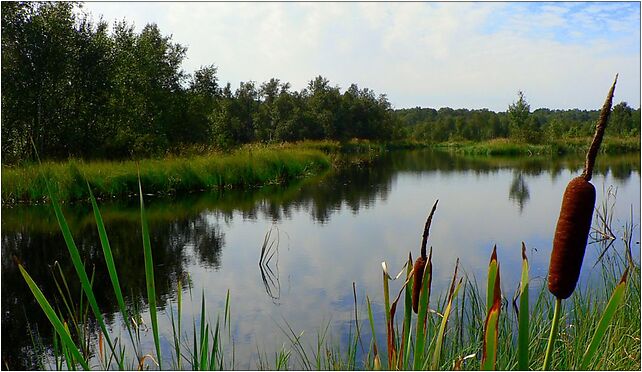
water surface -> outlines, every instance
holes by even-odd
[[[546,276],[551,243],[563,191],[569,179],[582,172],[583,159],[461,157],[424,150],[391,152],[379,157],[370,167],[353,167],[282,187],[267,187],[253,190],[194,194],[173,198],[146,198],[155,266],[162,342],[166,357],[173,346],[168,311],[175,308],[177,281],[183,282],[184,323],[191,326],[192,316],[199,317],[201,292],[205,297],[211,322],[222,315],[227,290],[231,295],[231,313],[236,367],[255,369],[258,362],[257,348],[268,355],[270,361],[275,350],[292,345],[280,328],[287,324],[309,344],[315,346],[317,334],[329,324],[328,338],[337,344],[345,343],[354,325],[353,281],[356,285],[360,319],[365,319],[365,294],[372,299],[377,321],[383,330],[381,262],[386,261],[393,272],[399,271],[410,250],[417,257],[425,219],[434,201],[440,199],[430,233],[429,245],[433,247],[434,291],[441,294],[450,282],[456,259],[460,258],[462,272],[483,284],[492,245],[497,245],[504,296],[512,296],[519,279],[521,241],[527,244],[532,276],[539,280]],[[52,276],[53,263],[58,261],[69,279],[75,275],[50,206],[2,208],[2,358],[12,368],[33,367],[28,356],[32,349],[26,326],[48,336],[52,330],[27,288],[11,258],[17,255],[48,297],[57,292]],[[127,303],[144,309],[143,318],[148,320],[138,206],[136,200],[100,203]],[[622,156],[599,157],[592,183],[596,186],[598,206],[606,200],[608,192],[616,193],[613,225],[617,228],[630,221],[640,226],[640,154]],[[114,332],[126,338],[104,264],[90,205],[82,202],[63,208],[87,268],[96,267],[94,289]],[[592,267],[599,253],[598,244],[588,247],[582,274],[584,286],[597,269]],[[267,232],[278,251],[266,266],[257,265]],[[143,344],[152,353],[151,334]],[[638,229],[634,230],[634,242],[640,242]],[[71,283],[73,294],[80,289]]]

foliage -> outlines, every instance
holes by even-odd
[[[216,65],[203,66],[190,75],[181,68],[187,49],[163,34],[156,24],[148,24],[138,33],[125,21],[116,23],[110,33],[104,20],[93,23],[90,15],[81,12],[83,5],[74,3],[7,2],[2,4],[2,154],[4,163],[16,163],[23,159],[36,160],[29,138],[33,138],[36,150],[45,159],[62,159],[67,157],[121,159],[163,155],[189,145],[211,145],[227,150],[249,142],[277,142],[310,139],[346,140],[352,138],[389,140],[399,131],[390,104],[385,96],[353,85],[343,93],[322,76],[315,77],[302,91],[290,91],[290,84],[274,78],[260,85],[252,81],[241,82],[236,91],[228,84],[220,86]]]
[[[563,143],[581,141],[585,138],[593,135],[595,124],[599,116],[599,110],[552,110],[545,108],[537,109],[529,113],[530,108],[523,95],[518,97],[518,101],[509,106],[508,112],[494,112],[486,109],[476,110],[442,108],[438,110],[430,108],[395,109],[395,115],[402,125],[404,136],[415,140],[435,143],[472,141],[476,142],[492,140],[531,144],[547,144],[553,142]],[[640,109],[633,109],[624,101],[613,107],[606,130],[612,140],[619,141],[640,135]]]

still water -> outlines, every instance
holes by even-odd
[[[317,336],[329,325],[327,340],[337,345],[345,343],[354,325],[353,281],[355,285],[360,320],[366,319],[365,294],[370,297],[378,326],[384,333],[381,261],[386,261],[393,274],[399,271],[410,250],[417,257],[424,223],[434,200],[440,199],[430,233],[429,246],[433,247],[433,291],[441,294],[448,285],[457,257],[465,274],[483,284],[492,247],[496,244],[501,267],[502,291],[510,298],[519,280],[521,241],[526,244],[536,289],[546,275],[552,238],[563,191],[569,179],[582,172],[583,159],[499,158],[463,157],[423,150],[391,152],[380,157],[369,167],[352,167],[282,187],[267,187],[255,190],[195,194],[174,198],[146,198],[154,260],[162,344],[165,356],[169,356],[172,345],[170,310],[176,311],[177,281],[183,282],[183,323],[190,330],[193,316],[198,321],[202,292],[211,322],[223,316],[226,293],[231,293],[231,330],[236,368],[258,368],[257,348],[273,362],[274,351],[292,346],[282,329],[288,325],[308,345],[315,348]],[[32,345],[27,328],[42,333],[46,347],[52,329],[24,283],[11,257],[17,256],[50,299],[57,291],[52,277],[53,263],[58,261],[69,279],[74,277],[67,251],[50,206],[2,208],[2,368],[33,368]],[[100,202],[126,302],[143,310],[143,318],[148,320],[144,268],[137,200],[121,202]],[[612,225],[619,230],[625,223],[640,224],[640,154],[600,157],[592,183],[596,186],[598,207],[611,192],[609,203],[616,201]],[[126,339],[102,255],[90,205],[81,203],[63,208],[88,269],[95,267],[94,291],[114,333]],[[585,285],[595,273],[593,266],[599,253],[598,244],[589,245],[581,278]],[[260,250],[268,233],[275,254],[267,265],[259,266]],[[154,353],[150,331],[143,341],[145,352]],[[635,229],[632,241],[639,242],[641,233]],[[393,294],[400,285],[400,279],[392,285]],[[81,290],[70,282],[72,294]],[[639,263],[639,245],[633,251]]]

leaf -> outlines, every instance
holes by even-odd
[[[90,282],[81,259],[79,251],[74,241],[70,230],[57,199],[52,192],[48,182],[46,182],[47,187],[55,214],[57,220],[77,275],[80,280],[82,288],[88,300],[94,315],[114,356],[116,355],[115,347],[110,338],[106,327],[102,313],[99,308]],[[120,361],[116,357],[116,361],[120,364]]]
[[[498,324],[501,306],[501,298],[496,298],[494,303],[489,312],[485,322],[484,331],[483,352],[482,357],[481,370],[496,370],[495,364],[496,364],[498,340]]]
[[[495,295],[494,290],[495,292],[495,283],[497,275],[498,268],[496,248],[496,245],[495,245],[492,252],[488,270],[487,285],[487,313],[489,312],[494,302]]]
[[[369,320],[370,325],[372,334],[373,352],[375,365],[375,369],[380,369],[380,363],[378,353],[377,343],[375,329],[373,316],[371,308],[371,304],[368,296],[366,296],[367,304],[367,308]],[[377,367],[377,362],[379,366]]]
[[[67,329],[61,320],[59,319],[54,310],[36,284],[21,264],[17,265],[23,277],[30,289],[36,300],[60,337],[62,343],[73,356],[81,365],[86,370],[90,369],[88,364],[79,351],[72,339]]]
[[[141,218],[141,227],[143,244],[145,267],[146,283],[149,307],[153,336],[156,349],[159,368],[162,368],[162,361],[160,345],[158,323],[157,318],[156,295],[154,279],[154,270],[150,239],[146,215],[144,205],[142,189],[139,176],[139,189]]]
[[[624,299],[626,288],[628,272],[628,267],[624,273],[619,282],[616,286],[606,307],[588,347],[583,356],[580,370],[587,370],[596,352],[601,341],[607,332],[608,326],[612,319],[618,307]]]
[[[407,265],[406,278],[406,282],[404,306],[404,317],[402,334],[403,334],[401,347],[400,350],[400,355],[401,355],[399,368],[403,370],[407,369],[410,353],[410,348],[409,344],[412,313],[412,286],[413,284],[410,280],[413,274],[412,260],[412,256],[409,252],[409,260]]]
[[[130,318],[128,313],[122,293],[116,268],[112,252],[104,224],[101,214],[89,183],[87,183],[92,206],[102,249],[111,282],[118,304],[121,313],[135,351],[136,351],[136,345],[129,321],[126,320]]]
[[[431,365],[431,370],[436,370],[439,368],[440,358],[442,348],[448,319],[450,315],[454,298],[456,297],[461,286],[463,278],[460,279],[457,285],[449,298],[446,308],[444,312],[442,320],[437,337],[436,344]]]
[[[520,370],[528,370],[529,360],[529,277],[529,266],[527,257],[525,244],[522,241],[522,271],[521,275],[519,297],[520,295],[520,303],[518,317],[518,365]]]

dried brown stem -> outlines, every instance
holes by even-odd
[[[596,125],[596,130],[590,147],[587,153],[584,171],[581,176],[583,178],[587,181],[590,181],[592,177],[592,173],[595,162],[607,123],[611,111],[613,96],[618,76],[617,73],[612,86],[610,89],[601,111],[600,116]]]

